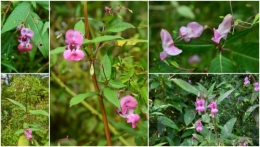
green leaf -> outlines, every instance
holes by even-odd
[[[110,120],[109,121],[110,123],[117,127],[117,129],[121,129],[127,131],[125,132],[130,133],[136,135],[137,135],[137,132],[133,129],[131,128],[133,127],[129,127],[122,123],[118,123],[114,121]]]
[[[260,21],[258,21],[259,19],[259,12],[255,17],[252,23],[254,24],[258,22]]]
[[[101,66],[100,70],[102,78],[107,79],[105,80],[109,80],[111,77],[111,73],[112,67],[110,59],[107,54],[105,55],[104,55],[101,61],[102,68]]]
[[[138,43],[147,43],[148,41],[148,40],[134,39],[125,39],[123,40],[117,40],[117,45],[121,47],[125,45],[136,45]]]
[[[202,121],[206,123],[209,123],[210,121],[210,116],[208,114],[204,114],[203,116],[202,114]]]
[[[174,144],[173,140],[168,137],[166,137],[167,140],[170,146],[174,146]]]
[[[25,135],[24,136],[23,134],[19,137],[17,146],[29,146],[30,144],[29,145],[29,140],[27,139]]]
[[[243,123],[245,121],[255,108],[259,107],[259,105],[257,104],[254,105],[249,107],[245,113],[245,115],[243,117]]]
[[[49,27],[50,23],[49,22],[45,22],[44,25],[42,32],[41,36],[42,35],[43,36],[45,32],[46,32]]]
[[[215,81],[211,86],[207,92],[207,96],[212,95],[213,89],[214,91],[214,87],[216,83]]]
[[[235,42],[236,42],[240,39],[242,38],[248,33],[252,31],[254,27],[258,27],[259,26],[255,26],[252,28],[248,29],[238,32],[237,32],[233,35],[229,35],[226,41],[225,40],[225,45],[232,44]]]
[[[33,115],[41,115],[49,117],[49,115],[46,111],[42,110],[29,110],[29,113]]]
[[[102,36],[100,36],[93,39],[92,40],[84,39],[83,44],[86,45],[84,44],[94,43],[108,41],[119,39],[124,39],[120,36],[106,35]]]
[[[179,130],[179,129],[174,122],[170,119],[164,116],[159,116],[158,119],[159,123],[163,124],[164,125],[174,129]]]
[[[182,5],[182,6],[177,7],[177,13],[182,16],[187,18],[194,19],[195,17],[195,16],[191,9],[190,8],[190,7]]]
[[[183,42],[177,43],[176,42],[175,46],[183,50],[183,52],[189,53],[190,54],[194,54],[209,52],[213,51],[214,48],[215,50],[215,45],[211,43],[202,43],[201,41],[195,40],[191,40],[190,43]]]
[[[120,22],[113,24],[110,26],[109,25],[106,31],[109,32],[120,32],[125,30],[129,28],[135,28],[132,24],[124,22]]]
[[[14,104],[18,106],[25,112],[26,112],[26,109],[24,105],[14,100],[7,98],[5,98]]]
[[[194,130],[184,130],[186,131],[182,134],[181,138],[184,138],[190,136],[194,133]]]
[[[49,10],[49,1],[37,1],[35,2],[44,8],[44,9]]]
[[[48,58],[49,54],[49,33],[47,32],[45,32],[43,36],[42,34],[41,36],[44,25],[40,18],[36,13],[32,12],[28,15],[26,22],[29,26],[34,32],[34,36],[32,38],[33,41],[37,46],[40,51],[44,57],[44,58]]]
[[[75,30],[77,30],[81,32],[84,37],[85,35],[85,25],[83,21],[81,20],[80,20],[75,24],[74,29]]]
[[[180,79],[172,79],[172,81],[184,90],[189,92],[192,93],[197,96],[199,92],[195,87],[191,85],[187,82]]]
[[[85,98],[88,98],[93,96],[97,94],[96,92],[88,92],[90,93],[80,94],[79,94],[73,97],[70,101],[70,107],[79,103],[83,101],[84,101]]]
[[[233,59],[237,62],[238,66],[241,66],[243,68],[247,70],[245,71],[257,73],[259,72],[259,43],[255,43],[249,42],[250,43],[245,43],[238,45],[232,49]]]
[[[116,91],[111,89],[112,88],[106,87],[104,89],[104,95],[108,101],[115,105],[117,108],[120,108],[120,102],[118,97],[117,96],[117,92]]]
[[[233,118],[231,119],[226,123],[221,131],[221,136],[222,138],[226,138],[229,137],[232,132],[234,124],[235,124],[237,118]]]
[[[189,109],[185,111],[184,118],[185,125],[188,126],[194,119],[196,115],[196,113],[195,109]]]
[[[33,44],[32,43],[33,47],[32,49],[29,53],[30,61],[33,61],[36,53],[37,51],[37,46]]]
[[[222,103],[220,102],[222,101],[236,89],[232,89],[228,91],[223,94],[219,97],[218,96],[217,103],[218,104]]]
[[[120,81],[115,81],[111,79],[109,81],[109,84],[113,87],[117,89],[120,89],[125,87],[127,86]]]
[[[13,134],[18,136],[23,133],[24,133],[24,129],[20,129],[18,130]]]
[[[50,51],[51,56],[52,55],[64,52],[65,48],[66,47],[60,47],[56,48]]]
[[[150,89],[154,89],[157,88],[160,84],[160,82],[158,81],[153,81],[150,86]]]
[[[17,26],[23,22],[26,17],[28,13],[31,8],[31,6],[29,2],[23,2],[19,4],[18,4],[7,19],[5,23],[2,28],[1,33],[2,34],[12,29],[17,27]]]
[[[200,142],[204,141],[204,139],[201,135],[195,134],[191,134]]]
[[[207,90],[204,86],[199,83],[196,83],[200,86],[198,86],[200,91],[205,91],[206,93]]]
[[[147,20],[143,20],[139,23],[138,28],[146,28],[148,25],[148,21]]]
[[[175,61],[171,61],[170,64],[175,67],[178,68],[179,68],[179,66],[177,62]]]
[[[209,68],[209,72],[214,73],[231,73],[236,72],[236,68],[230,60],[222,55],[223,54],[220,54],[216,56],[212,61]]]
[[[10,69],[18,73],[18,72],[15,67],[14,68],[11,64],[5,63],[4,64],[3,60],[1,64],[4,66],[5,66]]]

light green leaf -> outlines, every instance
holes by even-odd
[[[234,124],[235,124],[237,118],[233,118],[231,119],[226,123],[221,131],[221,136],[222,138],[226,138],[229,137],[232,132]]]
[[[120,36],[106,35],[102,36],[100,36],[93,39],[92,40],[84,39],[83,44],[95,43],[100,42],[109,41],[119,39],[124,39]]]
[[[216,56],[212,61],[209,68],[209,72],[212,73],[231,73],[236,72],[236,68],[231,61],[232,60],[230,60],[222,55],[223,54],[220,54]]]
[[[83,21],[81,20],[80,20],[75,24],[74,29],[75,30],[77,30],[81,32],[84,37],[85,35],[85,25]]]
[[[23,133],[24,133],[24,129],[20,129],[18,130],[13,134],[18,136]]]
[[[222,103],[220,102],[222,101],[235,90],[233,89],[232,89],[228,91],[223,94],[219,97],[218,96],[217,103],[218,104]]]
[[[191,85],[187,82],[180,79],[173,79],[171,80],[184,90],[189,92],[192,93],[197,96],[199,92],[195,87]]]
[[[110,78],[109,83],[110,85],[115,88],[118,89],[126,87],[127,86],[120,81],[115,81],[111,79]]]
[[[243,117],[243,123],[245,121],[252,112],[254,110],[256,110],[254,109],[260,106],[257,104],[254,105],[249,107],[245,113],[245,115]]]
[[[158,122],[164,125],[174,129],[179,130],[179,129],[175,123],[170,119],[164,116],[159,116],[158,118]]]
[[[29,113],[33,115],[41,115],[49,117],[49,115],[46,111],[42,110],[29,110]]]
[[[26,112],[26,109],[24,105],[14,100],[7,98],[5,98],[14,104],[18,106],[25,112]]]
[[[31,8],[31,6],[29,2],[23,2],[16,6],[15,8],[7,19],[1,31],[1,35],[2,34],[12,29],[17,27],[17,26],[23,22],[26,17],[28,13]]]
[[[148,21],[147,20],[143,20],[139,23],[138,28],[146,28],[148,25]]]
[[[189,109],[185,111],[184,118],[185,125],[188,126],[194,119],[196,115],[196,113],[195,109]]]
[[[258,22],[260,21],[258,21],[259,19],[259,12],[255,17],[252,23],[254,24]]]
[[[177,7],[177,13],[182,16],[187,18],[194,19],[195,17],[195,16],[190,7],[186,6],[182,5],[184,6],[181,6]]]
[[[64,52],[65,51],[65,47],[60,47],[56,48],[50,51],[51,56],[52,55]]]
[[[120,22],[113,24],[109,26],[108,27],[106,31],[109,32],[120,32],[125,30],[129,28],[135,28],[132,24],[124,22]]]
[[[45,22],[44,25],[42,32],[41,36],[42,35],[43,36],[45,32],[46,32],[49,27],[50,23],[49,22]]]
[[[80,94],[79,94],[73,97],[70,101],[70,107],[79,103],[83,101],[84,101],[85,98],[88,98],[93,96],[97,94],[96,92],[88,92],[90,93]]]
[[[111,77],[111,73],[112,67],[110,59],[107,54],[105,55],[104,55],[101,61],[102,68],[101,66],[100,71],[102,78],[103,78],[107,80],[109,80]]]
[[[17,146],[29,146],[30,144],[29,145],[29,140],[25,137],[26,136],[22,134],[20,137],[19,137]]]
[[[112,88],[107,87],[105,88],[104,89],[104,95],[108,101],[115,105],[117,108],[120,108],[120,102],[118,97],[117,96],[117,92],[116,91],[111,89]]]
[[[204,139],[201,135],[195,134],[191,134],[200,142],[204,141]]]
[[[136,45],[138,43],[147,43],[148,41],[148,40],[134,39],[125,39],[123,40],[117,40],[117,45],[121,47],[125,45]]]

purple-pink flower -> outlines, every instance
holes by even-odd
[[[195,38],[199,37],[202,33],[204,29],[204,27],[198,23],[196,22],[190,22],[187,26],[187,27],[182,26],[179,31],[179,35],[183,38],[185,42],[189,42],[191,38]]]
[[[207,108],[210,108],[211,110],[211,114],[213,114],[213,118],[215,114],[218,113],[217,104],[214,100],[212,103],[207,106]]]
[[[19,42],[21,43],[18,45],[18,50],[22,52],[27,52],[31,50],[32,50],[33,47],[31,43],[30,44],[30,39],[33,37],[34,33],[33,31],[27,28],[22,28],[21,31],[21,36],[19,36],[18,41]]]
[[[31,140],[32,138],[32,130],[30,128],[28,129],[25,131],[24,130],[24,134],[28,140]]]
[[[197,99],[196,103],[195,101],[196,109],[198,112],[203,112],[205,110],[204,103],[205,103],[204,99]]]
[[[201,121],[197,121],[196,124],[196,130],[197,132],[201,132],[202,130],[202,122]]]
[[[224,19],[220,25],[219,26],[217,30],[214,27],[214,36],[211,40],[217,43],[219,43],[221,39],[222,38],[226,40],[227,37],[230,30],[232,26],[233,20],[233,16],[231,14],[227,14],[229,15],[226,15]]]
[[[65,39],[66,37],[65,41],[67,44],[67,46],[65,48],[65,53],[64,51],[63,55],[66,60],[71,60],[78,61],[84,58],[84,53],[80,48],[81,44],[82,46],[83,40],[83,36],[79,31],[75,30],[68,30],[66,33]]]
[[[162,29],[160,34],[162,42],[162,46],[164,51],[160,53],[160,56],[161,60],[165,60],[165,58],[169,55],[170,55],[174,56],[179,54],[183,51],[174,46],[174,43],[171,36],[167,30],[163,29]]]
[[[244,78],[244,85],[246,85],[250,83],[250,82],[247,76]]]
[[[254,89],[255,91],[259,91],[259,84],[260,83],[256,82],[254,84]]]
[[[138,104],[136,100],[136,99],[131,96],[128,95],[124,97],[120,100],[121,112],[117,107],[116,112],[116,113],[120,115],[121,117],[126,118],[127,123],[132,123],[132,128],[136,128],[136,126],[140,119],[140,116],[139,115],[134,113],[134,108],[135,110]]]

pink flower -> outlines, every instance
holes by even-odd
[[[31,50],[32,50],[33,47],[31,43],[30,45],[30,39],[33,37],[34,33],[33,31],[27,28],[22,28],[21,31],[21,36],[19,36],[18,41],[19,42],[21,43],[18,45],[18,50],[22,52],[27,52]]]
[[[160,34],[162,42],[162,46],[164,51],[160,53],[160,57],[162,61],[163,60],[169,55],[170,55],[174,56],[179,54],[183,51],[174,46],[174,43],[171,36],[167,30],[163,29],[162,29]]]
[[[246,76],[244,80],[244,85],[246,85],[250,83],[250,82],[247,76]]]
[[[201,112],[203,112],[205,110],[204,103],[205,103],[204,99],[197,99],[197,101],[195,103],[196,107],[196,111]]]
[[[29,43],[23,43],[23,42],[18,45],[18,50],[22,52],[27,52],[31,50],[32,50],[33,46]]]
[[[214,100],[212,103],[207,106],[207,108],[210,108],[211,110],[211,114],[213,114],[213,116],[212,116],[214,119],[214,116],[217,112],[218,114],[217,104]]]
[[[116,113],[120,115],[121,117],[126,118],[127,123],[132,123],[132,128],[136,128],[136,126],[140,119],[140,116],[139,115],[134,113],[134,108],[135,110],[138,104],[136,100],[131,96],[128,95],[124,97],[120,100],[121,110],[121,112],[117,107],[116,112]]]
[[[189,42],[191,38],[195,38],[199,37],[202,33],[204,29],[204,27],[198,23],[196,22],[190,22],[187,26],[187,27],[182,26],[179,31],[179,35],[183,38],[185,42]]]
[[[226,15],[224,19],[220,25],[219,26],[217,30],[214,27],[214,37],[210,40],[212,40],[217,43],[219,43],[221,39],[222,38],[226,40],[227,37],[230,30],[232,26],[233,20],[233,16],[231,14],[227,14],[229,15]]]
[[[65,48],[65,53],[64,51],[63,55],[66,60],[71,60],[78,61],[82,59],[83,59],[85,54],[84,53],[80,48],[81,44],[82,46],[83,40],[83,36],[79,31],[75,30],[68,30],[66,33],[66,34],[65,38],[66,37],[65,41],[68,45]]]
[[[259,91],[259,83],[257,82],[255,83],[254,84],[254,89],[255,91]]]
[[[21,31],[21,35],[26,37],[31,38],[34,36],[34,32],[28,28],[22,28]]]
[[[197,121],[196,124],[196,128],[197,126],[196,130],[197,132],[201,132],[202,130],[202,125],[201,121]]]
[[[28,140],[31,140],[32,139],[32,135],[30,134],[32,134],[32,130],[30,128],[25,131],[24,132],[25,137],[26,136]]]

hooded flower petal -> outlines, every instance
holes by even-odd
[[[132,96],[128,95],[124,97],[120,100],[120,102],[122,113],[124,116],[127,112],[128,111],[130,110],[128,109],[132,109],[132,110],[136,108],[138,104],[136,100]]]
[[[182,26],[179,31],[179,35],[183,38],[185,42],[189,42],[191,38],[195,38],[199,37],[202,33],[204,29],[204,27],[198,23],[196,22],[190,22],[187,26],[187,27]]]
[[[27,38],[32,38],[34,36],[34,32],[28,28],[22,28],[21,31],[21,35],[24,36],[29,37]]]
[[[70,49],[66,50],[65,51],[63,54],[64,58],[67,60],[71,60],[78,61],[84,58],[84,52],[82,50],[78,49],[74,50],[68,50]]]
[[[65,39],[66,37],[65,42],[68,44],[75,44],[79,46],[81,46],[83,42],[83,38],[84,40],[83,36],[80,31],[74,30],[68,30],[66,33]]]
[[[136,128],[136,124],[139,122],[140,118],[141,117],[137,114],[131,114],[127,116],[126,119],[127,123],[132,123],[132,128]]]
[[[25,43],[21,42],[18,46],[18,50],[22,52],[27,52],[32,50],[33,46],[29,43]]]

